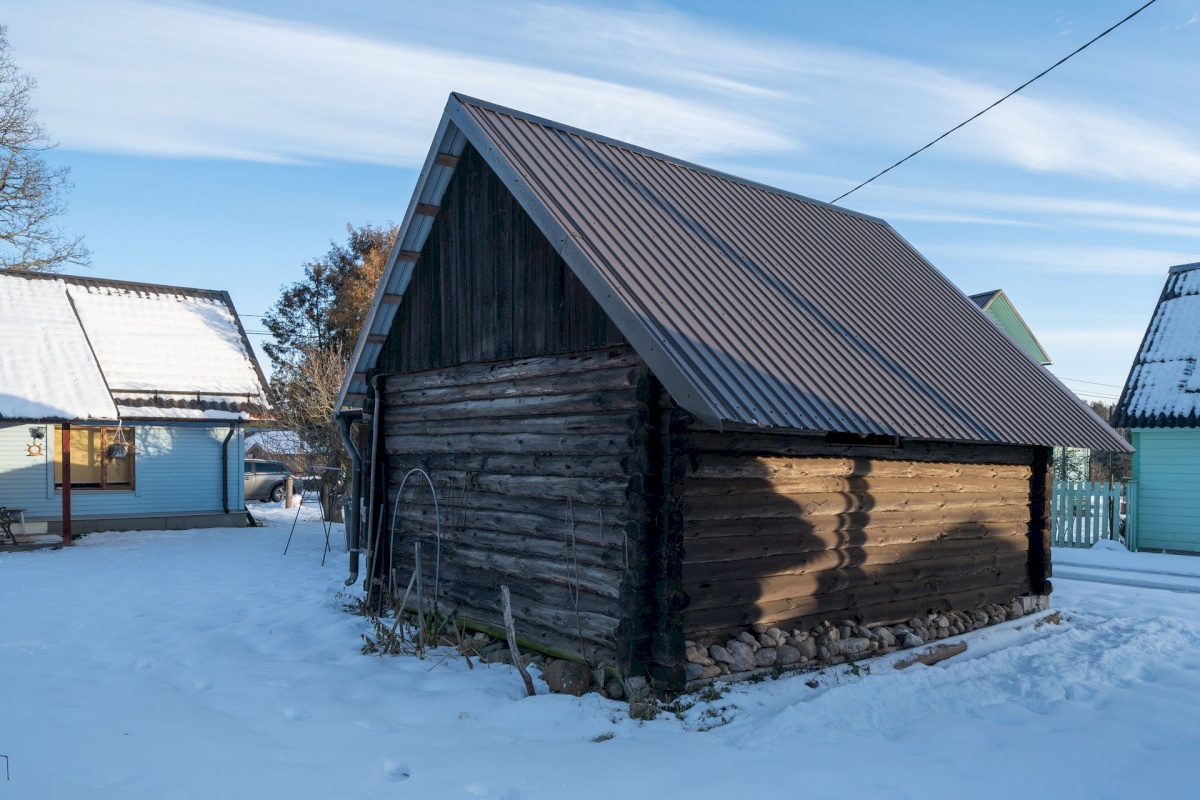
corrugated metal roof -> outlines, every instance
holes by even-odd
[[[1200,372],[1196,369],[1200,356],[1200,262],[1172,267],[1114,412],[1113,425],[1134,428],[1200,428]]]
[[[1078,446],[1106,449],[1125,447],[1116,434],[988,320],[973,304],[883,221],[489,104],[452,95],[443,123],[448,119],[484,157],[679,403],[710,422],[959,441]]]
[[[1051,364],[1051,359],[1004,291],[999,289],[987,292],[969,295],[969,299],[977,305],[997,325],[1040,364],[1044,366]]]

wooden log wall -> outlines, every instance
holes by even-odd
[[[478,152],[468,144],[457,165],[430,234],[414,270],[378,363],[383,373],[412,372],[462,364],[583,351],[627,341]]]
[[[517,631],[528,646],[593,665],[614,664],[627,673],[638,671],[647,651],[647,539],[656,484],[648,458],[650,377],[638,357],[628,345],[571,356],[550,356],[389,376],[385,379],[383,433],[388,458],[389,496],[394,498],[407,471],[420,467],[428,472],[437,488],[438,517],[427,485],[415,475],[401,492],[392,562],[403,585],[414,571],[413,541],[422,542],[422,571],[428,592],[437,578],[442,609],[458,608],[458,619],[481,629],[494,630],[501,626],[500,585],[510,586]],[[437,560],[436,519],[441,521],[441,553]]]
[[[684,618],[688,639],[710,640],[760,621],[784,628],[829,619],[854,618],[866,624],[901,621],[926,612],[969,608],[992,602],[1002,602],[1035,589],[1030,541],[1042,542],[1031,507],[1032,487],[1038,486],[1033,448],[915,443],[897,447],[830,445],[819,439],[741,431],[719,433],[696,425],[688,435],[689,467],[683,490],[683,587],[691,599]]]

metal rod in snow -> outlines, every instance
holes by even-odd
[[[512,661],[522,676],[528,696],[534,696],[536,692],[533,682],[525,666],[517,645],[514,620],[511,605],[510,593],[507,585],[501,585],[501,592],[505,629]]]

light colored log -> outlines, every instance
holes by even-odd
[[[807,552],[789,553],[766,557],[749,557],[735,560],[707,561],[697,560],[689,550],[682,570],[685,582],[700,583],[770,578],[775,576],[802,575],[831,569],[850,570],[860,569],[869,565],[895,565],[913,563],[941,563],[954,557],[969,556],[983,557],[998,554],[1018,553],[1023,557],[1027,556],[1028,540],[1018,532],[1005,537],[995,536],[978,539],[944,541],[916,544],[887,544],[875,546],[862,546],[852,542],[839,549],[815,549]]]
[[[957,493],[878,493],[778,494],[761,494],[714,497],[685,497],[684,518],[689,521],[753,518],[787,518],[825,516],[852,513],[880,514],[891,512],[953,509],[969,509],[990,506],[1008,506],[1028,503],[1028,492],[1017,491],[984,495]]]
[[[865,528],[849,527],[841,530],[809,531],[803,529],[803,523],[798,523],[791,532],[774,534],[734,533],[729,536],[685,540],[688,563],[726,562],[810,553],[847,547],[870,549],[887,546],[907,546],[975,542],[992,538],[1018,538],[1026,536],[1026,524],[1023,518],[1007,523],[971,523],[952,526],[934,525],[889,528],[885,526],[869,524]]]
[[[861,512],[803,517],[758,518],[747,516],[737,519],[687,520],[684,530],[685,541],[727,537],[737,535],[774,536],[837,533],[874,529],[888,531],[914,527],[939,527],[947,530],[960,529],[966,534],[976,524],[1003,524],[1019,523],[1027,526],[1030,513],[1028,505],[1023,502],[1009,505],[932,509],[913,511]]]
[[[504,585],[501,590],[504,623],[507,636],[507,641],[512,660],[522,677],[528,696],[536,696],[536,691],[531,678],[522,660],[518,645],[508,586]]]
[[[864,595],[878,591],[886,593],[891,586],[922,582],[932,586],[944,583],[968,588],[969,584],[979,582],[984,573],[988,573],[987,582],[991,582],[991,575],[1006,574],[1015,580],[1024,574],[1027,558],[1025,550],[901,563],[829,568],[810,573],[773,575],[756,578],[723,581],[687,582],[684,587],[692,599],[690,608],[703,609],[753,602],[764,608],[776,603],[803,602],[844,591],[861,591]]]
[[[800,457],[703,454],[697,458],[697,467],[689,476],[689,484],[694,480],[752,479],[765,480],[786,480],[798,477],[835,477],[868,476],[875,478],[921,477],[943,479],[955,477],[1029,479],[1030,467],[1024,464],[1016,465],[976,464],[880,459],[861,459],[838,457]]]
[[[843,493],[945,493],[982,494],[995,493],[1024,495],[1028,493],[1028,478],[1014,477],[995,478],[957,477],[946,478],[912,477],[847,477],[825,476],[817,477],[797,476],[792,478],[767,480],[755,479],[687,480],[685,494],[690,497],[772,494],[785,495]]]
[[[940,644],[916,656],[898,660],[893,667],[898,670],[904,669],[918,663],[930,666],[967,651],[969,645],[965,642],[950,644]]]

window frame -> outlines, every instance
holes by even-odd
[[[136,429],[130,426],[120,426],[131,450],[127,458],[129,466],[129,481],[108,486],[108,465],[112,460],[107,455],[110,436],[114,436],[119,426],[105,425],[84,425],[72,424],[70,432],[100,430],[100,484],[77,482],[72,475],[71,492],[136,492]],[[54,425],[55,444],[51,460],[51,467],[54,492],[61,493],[63,489],[61,477],[62,463],[62,440],[63,430],[61,425]]]

